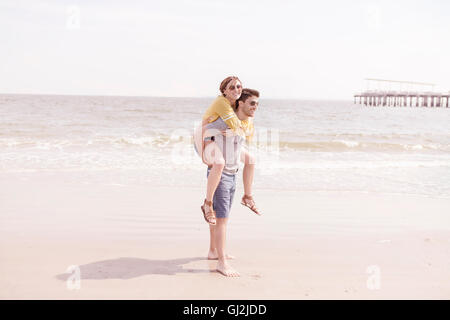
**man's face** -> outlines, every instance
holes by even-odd
[[[259,104],[259,100],[258,97],[254,96],[251,96],[246,99],[245,103],[240,103],[239,109],[240,108],[242,108],[243,113],[247,116],[250,117],[254,117],[254,115],[257,109]]]

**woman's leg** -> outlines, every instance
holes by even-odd
[[[251,156],[247,150],[242,149],[241,154],[241,160],[244,164],[243,174],[244,194],[250,196],[252,195],[252,188],[254,175],[255,167],[255,159],[252,155]]]
[[[214,194],[220,181],[225,162],[223,158],[222,154],[217,146],[214,142],[210,142],[207,144],[205,144],[204,152],[202,152],[202,159],[204,163],[208,164],[210,169],[208,174],[206,196],[203,204],[201,207],[204,216],[207,221],[210,225],[216,225],[216,220],[214,216],[213,204],[212,202]]]
[[[220,181],[222,172],[225,165],[225,161],[222,154],[220,150],[215,143],[211,141],[212,142],[205,143],[205,147],[203,155],[206,163],[211,166],[207,181],[207,185],[206,198],[207,201],[212,201],[213,196],[216,189]]]
[[[220,179],[225,163],[223,156],[220,150],[217,146],[213,141],[204,142],[205,133],[204,127],[200,126],[195,129],[194,136],[194,142],[196,147],[203,162],[208,165],[211,169],[207,181],[207,185],[206,200],[211,201]],[[210,133],[215,133],[215,130],[209,130]]]
[[[258,208],[257,208],[252,196],[252,190],[255,167],[256,159],[246,150],[241,150],[241,160],[244,164],[243,174],[244,196],[242,200],[242,204],[246,205],[248,207],[257,214],[260,215],[261,213]]]

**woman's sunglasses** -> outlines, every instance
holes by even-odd
[[[229,88],[229,90],[233,91],[234,90],[236,89],[234,88],[241,89],[241,85],[236,85],[238,86],[231,85]]]

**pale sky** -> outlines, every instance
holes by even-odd
[[[149,1],[71,0],[40,1],[0,0],[0,93],[115,95],[201,97],[217,96],[220,81],[228,75],[238,75],[246,87],[258,89],[264,98],[335,99],[352,99],[353,94],[364,88],[362,79],[366,77],[436,83],[439,91],[450,91],[450,2],[446,0],[412,1],[300,1],[233,0]]]

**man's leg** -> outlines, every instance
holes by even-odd
[[[217,248],[216,241],[216,225],[211,225],[209,226],[210,230],[210,245],[207,257],[210,260],[217,260],[218,258]],[[226,259],[235,259],[235,257],[226,253],[225,254]]]
[[[219,211],[217,215],[221,215],[225,211],[229,211],[228,207],[224,207],[223,195],[227,193],[227,185],[226,181],[228,178],[226,175],[222,184],[222,181],[223,174],[220,177],[219,183],[217,187],[217,194],[222,196],[218,197],[215,193],[212,198],[214,207]],[[211,260],[218,260],[217,243],[217,234],[216,236],[217,225],[209,225],[210,235],[210,245],[207,257]],[[235,257],[226,253],[225,254],[226,259],[234,259]],[[217,202],[214,206],[214,204],[217,200]]]
[[[225,252],[226,234],[226,230],[228,218],[217,218],[217,221],[215,233],[215,241],[218,258],[217,270],[224,275],[230,277],[237,277],[241,275],[227,263]]]
[[[233,175],[222,174],[220,181],[213,198],[213,205],[216,212],[216,225],[211,229],[210,227],[210,250],[215,249],[218,261],[217,267],[217,271],[228,277],[234,277],[239,276],[239,273],[230,266],[227,261],[225,251],[227,222],[235,190],[235,176]]]

